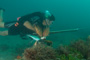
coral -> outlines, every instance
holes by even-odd
[[[55,60],[56,59],[55,55],[56,55],[55,51],[52,47],[41,44],[40,44],[36,46],[31,47],[33,48],[28,48],[24,51],[23,55],[23,59],[26,60]]]

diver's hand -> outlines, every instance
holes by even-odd
[[[45,37],[49,35],[49,27],[44,28],[42,32],[42,28],[38,27],[40,26],[35,26],[35,30],[36,32],[40,37],[45,36]]]

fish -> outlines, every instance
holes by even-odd
[[[41,39],[41,38],[35,35],[27,35],[28,37],[36,41],[42,40]]]

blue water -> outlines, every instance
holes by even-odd
[[[76,39],[81,38],[85,39],[90,34],[90,0],[0,0],[0,8],[4,8],[6,11],[4,12],[4,20],[6,23],[7,21],[15,21],[17,19],[17,17],[19,17],[33,12],[36,12],[36,11],[45,11],[45,10],[49,10],[55,17],[56,18],[55,22],[53,23],[53,25],[51,25],[51,29],[52,31],[56,31],[56,30],[66,30],[66,29],[74,29],[74,28],[80,28],[79,31],[76,31],[76,32],[65,32],[65,33],[58,33],[58,34],[54,34],[47,37],[47,40],[50,40],[53,41],[54,43],[53,43],[53,47],[57,47],[58,45],[60,45],[60,44],[69,44],[71,41],[75,41]],[[16,48],[16,47],[18,48],[17,46],[20,46],[21,47],[21,46],[28,46],[29,44],[31,46],[33,45],[33,42],[30,41],[30,40],[22,40],[19,36],[0,36],[0,52],[1,54],[0,54],[0,58],[1,58],[5,60],[5,59],[11,60],[10,59],[16,58],[16,56],[18,55],[18,53],[17,54],[15,54],[15,49],[14,48]],[[2,51],[2,46],[4,46],[7,47],[6,51]],[[6,30],[6,29],[2,29],[1,27],[0,30]],[[4,59],[3,57],[6,56],[6,58]],[[27,44],[25,45],[25,44]],[[7,54],[7,53],[9,53]],[[31,45],[30,44],[31,44]]]

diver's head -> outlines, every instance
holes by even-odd
[[[47,10],[46,9],[45,14],[43,22],[43,25],[48,25],[48,26],[52,24],[53,21],[55,21],[55,17]]]

